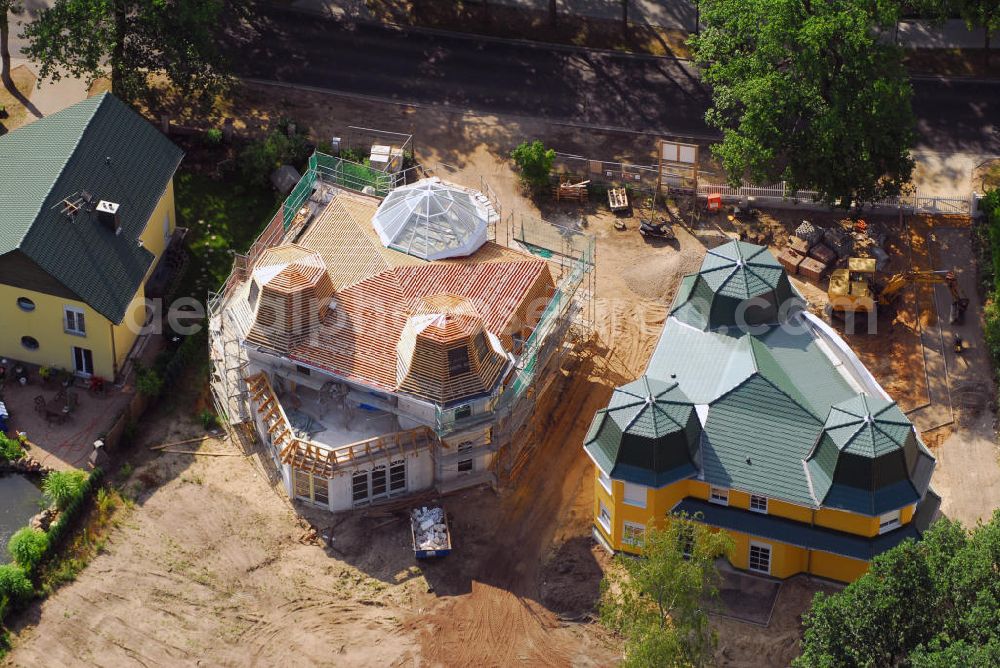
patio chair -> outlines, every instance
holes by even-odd
[[[44,415],[46,411],[46,403],[44,397],[39,395],[34,398],[34,406],[36,411],[40,414]]]
[[[79,404],[79,397],[78,393],[74,392],[68,392],[66,398],[65,404],[69,412],[71,413],[75,411]]]
[[[46,407],[45,412],[45,416],[46,422],[50,424],[54,422],[58,424],[63,424],[69,416],[62,408],[56,408]]]

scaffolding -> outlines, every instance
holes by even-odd
[[[296,238],[332,199],[331,189],[339,188],[381,196],[404,184],[434,173],[465,188],[476,189],[490,213],[490,240],[521,249],[546,260],[557,282],[554,294],[529,337],[523,342],[511,375],[503,385],[484,401],[486,409],[469,418],[456,419],[454,411],[444,412],[437,408],[434,432],[437,438],[481,428],[490,432],[485,443],[461,456],[454,452],[445,458],[452,460],[493,452],[491,478],[502,485],[512,481],[518,465],[535,444],[534,437],[524,437],[539,401],[556,380],[572,328],[590,330],[594,322],[595,264],[595,238],[581,229],[553,224],[537,218],[508,212],[505,219],[496,192],[483,177],[471,187],[439,164],[432,167],[417,166],[393,174],[318,152],[311,156],[306,172],[246,254],[234,256],[233,271],[218,293],[208,296],[213,396],[217,410],[231,428],[254,424],[254,415],[246,377],[250,363],[241,342],[248,326],[228,305],[246,300],[232,299],[261,254],[267,249]],[[442,451],[434,457],[445,457]]]

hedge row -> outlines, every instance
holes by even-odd
[[[12,564],[0,565],[0,625],[7,615],[32,599],[36,592],[34,581],[37,577],[40,566],[53,558],[65,545],[100,486],[104,472],[97,467],[89,475],[82,486],[76,488],[72,496],[66,503],[58,519],[44,532],[28,528],[20,530],[11,540],[10,551],[17,561]]]
[[[984,286],[987,290],[986,301],[984,308],[984,337],[996,371],[1000,371],[1000,190],[992,190],[982,199],[980,205],[985,215],[984,218],[985,234],[980,226],[977,239],[988,252],[989,257],[980,257],[980,271],[984,281]],[[988,240],[988,246],[981,243]]]

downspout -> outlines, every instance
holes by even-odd
[[[118,382],[119,369],[118,365],[115,341],[114,325],[108,320],[111,342],[113,368],[113,383]]]
[[[809,548],[811,549],[807,549],[807,573],[810,577],[813,576],[811,565],[812,559],[813,549]],[[811,512],[811,516],[810,527],[815,529],[816,523],[816,509],[812,507]]]

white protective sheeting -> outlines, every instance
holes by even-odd
[[[394,190],[383,200],[371,221],[384,246],[427,260],[436,260],[470,255],[486,242],[489,214],[485,197],[478,193],[442,181],[435,176]]]

